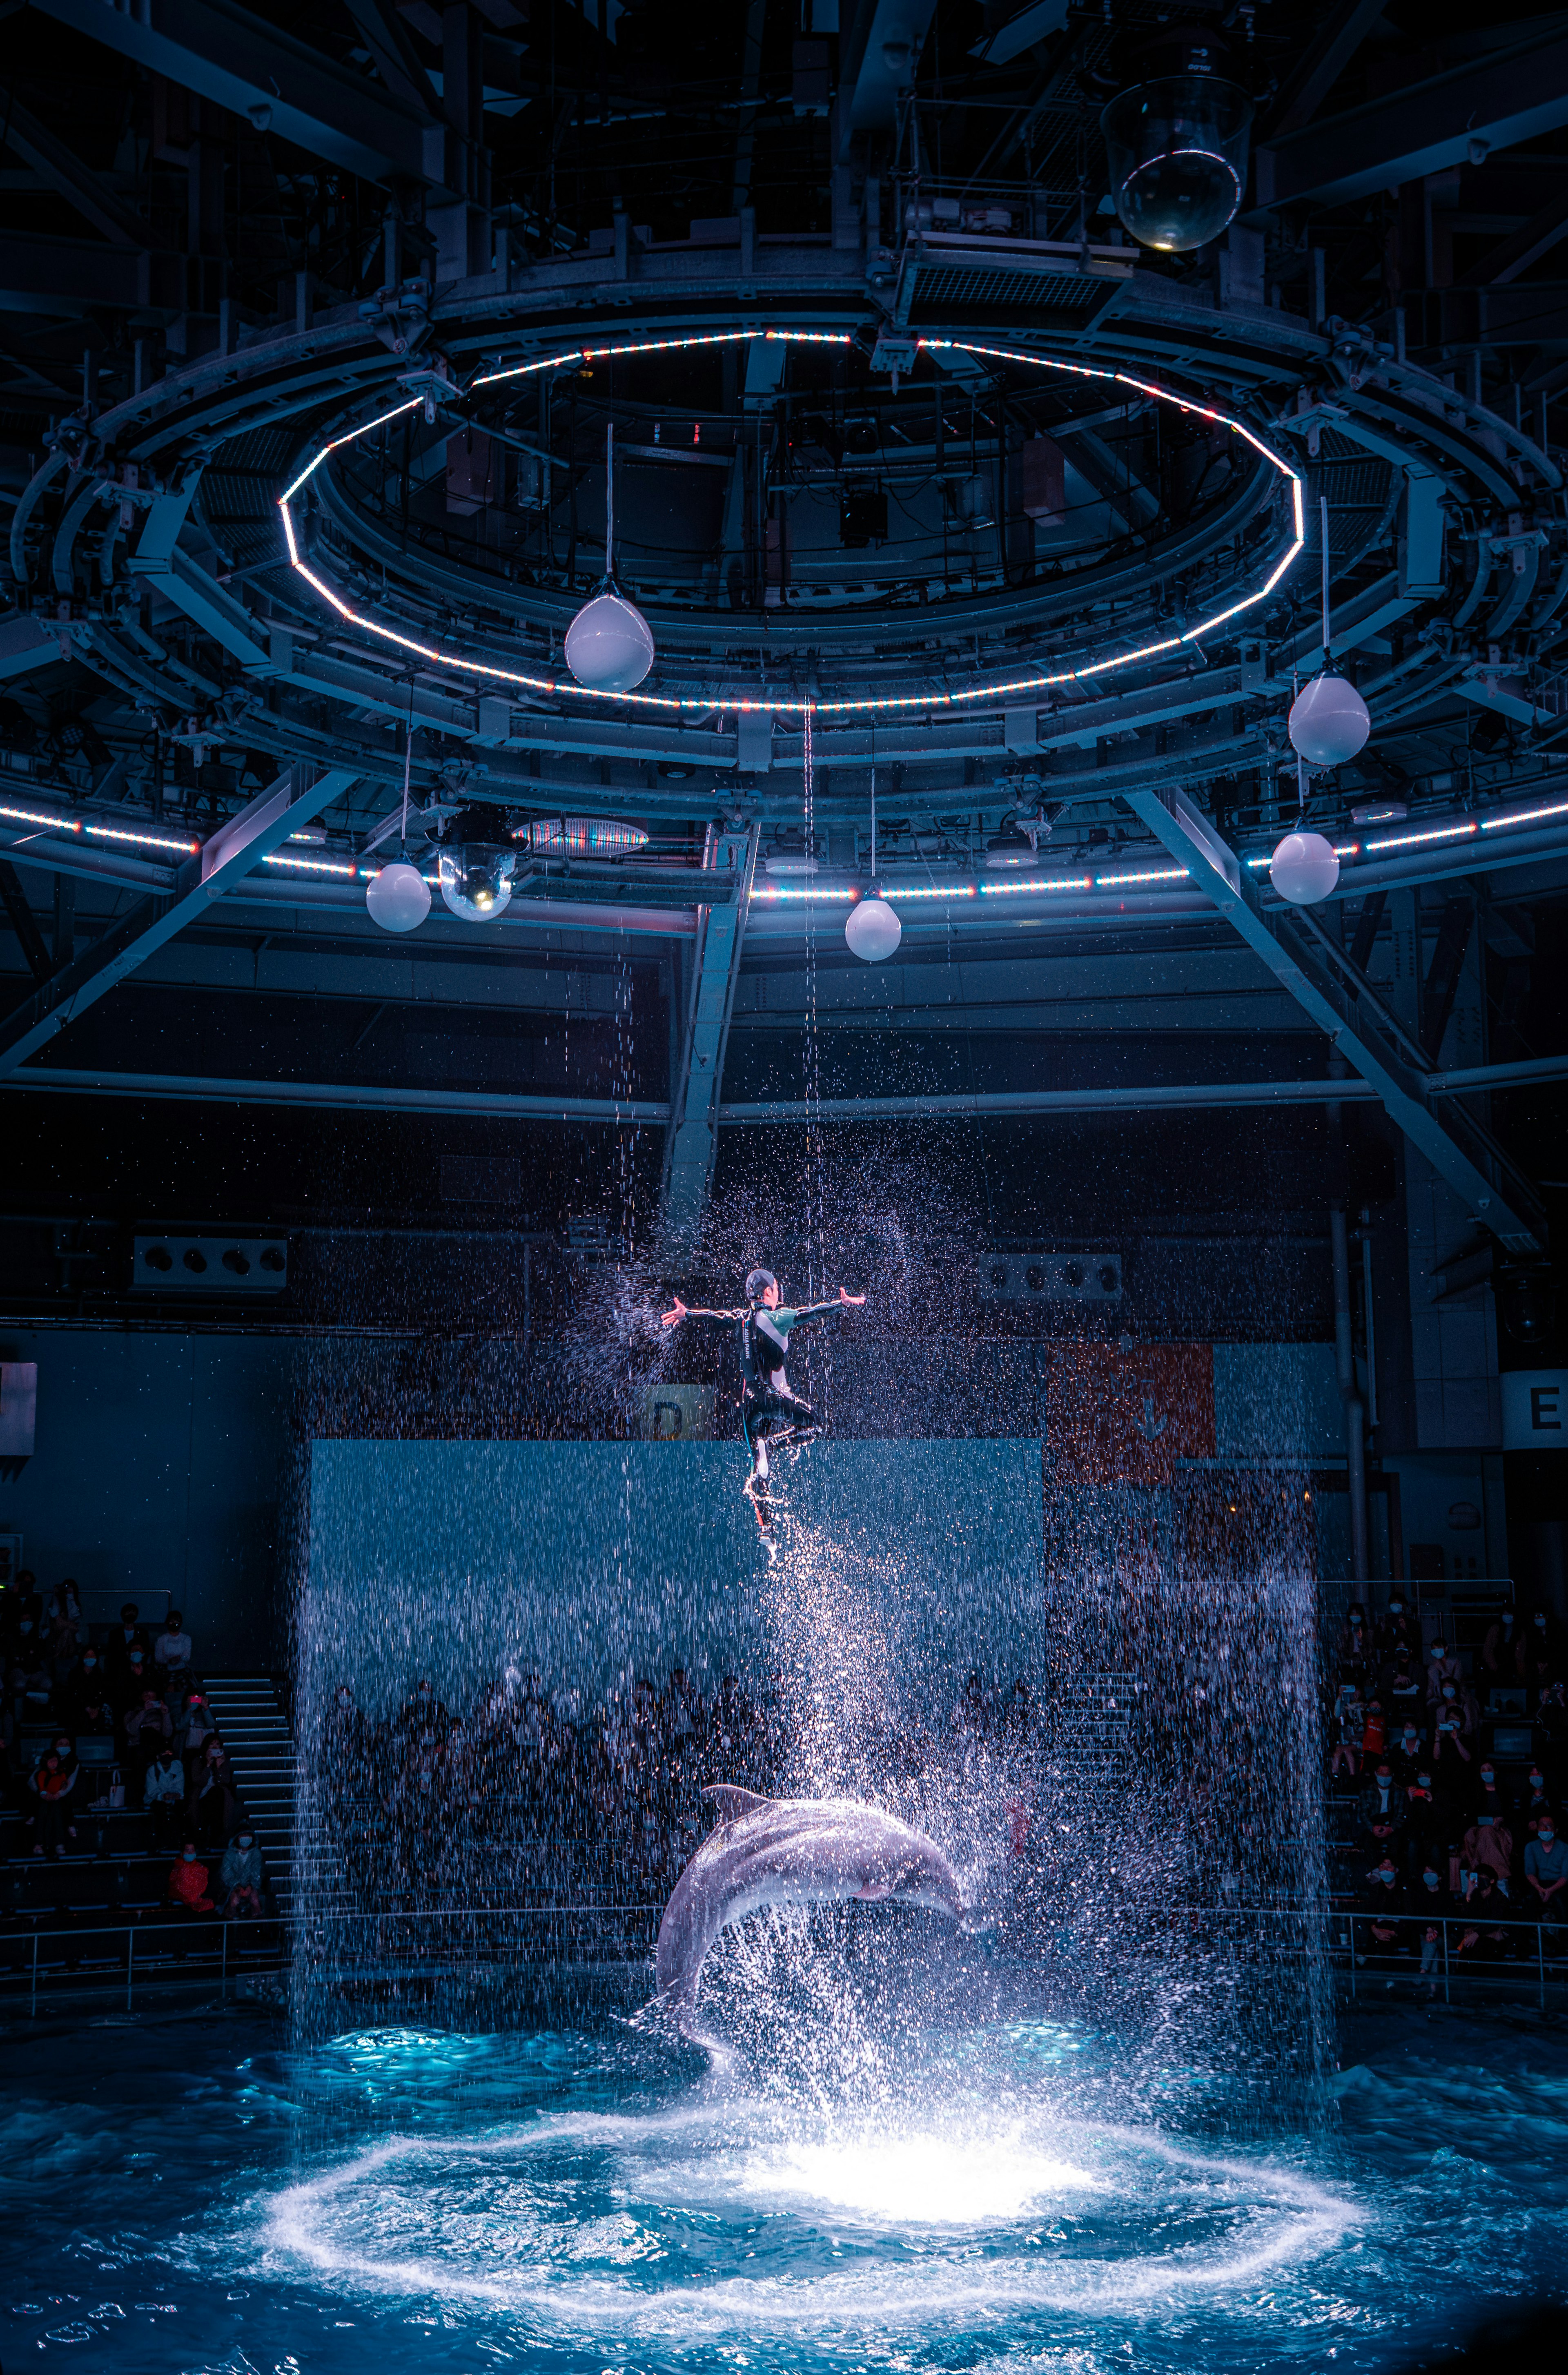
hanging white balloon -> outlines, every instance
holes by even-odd
[[[883,962],[893,954],[902,940],[902,924],[894,910],[876,886],[854,906],[845,925],[845,939],[855,955],[869,963]]]
[[[876,760],[873,737],[871,773],[870,856],[872,878],[867,892],[855,905],[845,924],[845,939],[852,952],[867,963],[883,962],[896,951],[902,939],[902,923],[893,908],[882,895],[877,874]]]
[[[1352,758],[1363,748],[1370,732],[1370,715],[1364,701],[1346,679],[1326,669],[1304,687],[1291,706],[1287,726],[1291,744],[1310,766],[1320,767],[1338,766]]]
[[[1334,669],[1331,656],[1329,525],[1327,499],[1320,496],[1324,669],[1303,688],[1293,702],[1287,724],[1291,744],[1308,766],[1336,767],[1355,757],[1369,738],[1371,721],[1366,704],[1353,686]]]
[[[1281,897],[1295,904],[1313,904],[1328,896],[1336,887],[1341,866],[1333,845],[1321,834],[1311,831],[1296,831],[1285,836],[1275,850],[1269,867],[1271,883]]]
[[[427,918],[432,904],[430,888],[418,866],[401,858],[382,868],[371,879],[366,889],[366,905],[372,920],[383,929],[399,934],[415,929]]]
[[[411,718],[406,727],[405,775],[403,790],[399,859],[381,868],[366,887],[366,905],[372,921],[384,930],[400,933],[414,929],[426,919],[431,905],[431,892],[420,869],[407,858],[407,830],[410,792],[412,736],[414,729]]]
[[[607,430],[607,489],[606,573],[597,591],[575,616],[564,637],[563,653],[572,674],[586,689],[603,692],[626,692],[635,688],[649,673],[656,652],[652,632],[643,615],[620,591],[614,576],[614,470],[612,422]]]

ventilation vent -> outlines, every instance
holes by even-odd
[[[1112,1253],[1038,1251],[991,1255],[981,1258],[978,1282],[982,1300],[1108,1306],[1119,1303],[1123,1293],[1122,1256]]]
[[[260,1236],[137,1235],[134,1240],[132,1291],[168,1294],[184,1293],[206,1296],[277,1295],[288,1285],[288,1240],[284,1237]]]

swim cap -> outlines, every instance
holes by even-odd
[[[765,1269],[758,1268],[749,1274],[746,1282],[746,1292],[749,1301],[757,1302],[769,1288],[776,1287],[777,1282],[773,1274]]]

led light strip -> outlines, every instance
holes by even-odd
[[[87,819],[53,812],[33,811],[7,805],[0,805],[0,821],[27,823],[45,827],[62,837],[88,836],[168,851],[188,857],[199,854],[202,844],[193,839],[174,839],[165,835],[103,824]]]
[[[879,895],[895,906],[914,901],[971,899],[978,895],[1017,895],[1032,892],[1047,894],[1066,890],[1104,889],[1190,880],[1190,870],[1183,866],[1084,877],[1042,879],[1025,876],[1011,880],[933,885],[882,884]],[[756,901],[860,898],[866,894],[856,890],[833,887],[790,889],[769,884],[758,886],[751,894]]]
[[[277,500],[290,566],[342,620],[401,652],[494,685],[676,715],[728,711],[788,715],[842,716],[943,710],[1082,683],[1193,644],[1267,600],[1299,556],[1304,544],[1303,480],[1291,463],[1239,420],[1220,410],[1183,398],[1126,372],[955,339],[920,338],[916,347],[962,352],[1126,386],[1236,432],[1277,469],[1292,489],[1293,540],[1259,589],[1180,634],[1076,668],[996,680],[954,691],[940,689],[912,694],[819,700],[757,697],[728,701],[707,694],[680,696],[610,691],[581,685],[571,679],[508,668],[440,649],[356,611],[301,560],[290,504],[326,457],[425,402],[420,394],[323,445]],[[758,341],[849,346],[850,334],[826,331],[737,330],[570,350],[477,378],[472,385],[487,385],[584,361]]]
[[[263,861],[265,865],[286,867],[341,878],[355,880],[364,877],[369,880],[380,871],[379,868],[363,868],[354,863],[305,857],[279,852],[266,854]]]
[[[1538,808],[1481,819],[1480,830],[1485,833],[1551,819],[1568,814],[1568,800],[1562,800]]]
[[[1471,818],[1445,826],[1435,827],[1364,844],[1364,854],[1371,857],[1391,851],[1431,845],[1437,842],[1456,840],[1472,835],[1478,831],[1477,820]]]

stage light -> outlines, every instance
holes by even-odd
[[[987,868],[995,870],[1011,870],[1032,868],[1039,862],[1035,843],[1012,821],[1002,825],[996,833],[989,837],[986,844],[984,862]]]
[[[1224,76],[1225,52],[1207,30],[1191,25],[1170,29],[1145,51],[1145,64],[1166,67],[1115,95],[1101,116],[1116,214],[1136,241],[1161,252],[1189,252],[1215,239],[1234,218],[1244,190],[1253,106],[1245,91]]]
[[[432,903],[430,888],[419,868],[402,858],[379,868],[366,888],[366,905],[371,918],[382,929],[397,934],[413,930],[427,918]]]
[[[497,919],[512,901],[517,853],[489,843],[466,841],[444,846],[439,852],[439,879],[442,901],[451,912],[464,920],[482,923]]]
[[[1335,767],[1356,756],[1366,742],[1370,730],[1370,716],[1364,701],[1347,679],[1327,668],[1310,681],[1296,698],[1289,714],[1288,731],[1292,746],[1310,766]]]
[[[1269,868],[1271,882],[1280,896],[1292,904],[1306,905],[1316,903],[1328,896],[1338,883],[1340,862],[1333,845],[1323,835],[1311,832],[1298,832],[1287,834],[1275,850]]]
[[[867,963],[883,963],[896,951],[902,939],[902,925],[893,908],[880,894],[879,886],[874,883],[868,892],[853,909],[845,925],[845,939],[853,953]]]

